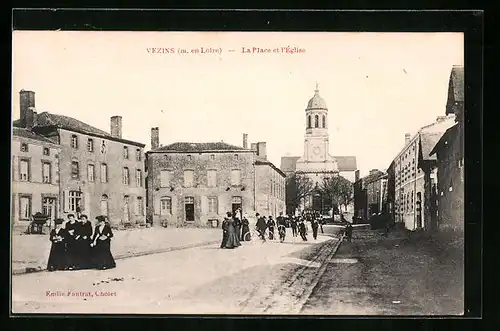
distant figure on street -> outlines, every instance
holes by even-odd
[[[241,236],[241,216],[238,210],[233,214],[233,224],[235,231],[235,242],[237,246],[241,246],[240,238]]]
[[[347,222],[345,218],[343,213],[341,211],[340,216],[340,220],[342,223],[346,223]]]
[[[274,232],[276,224],[272,217],[273,216],[269,216],[269,218],[267,224],[268,229],[269,233],[269,240],[274,240]]]
[[[286,220],[284,216],[283,218],[282,212],[280,212],[280,216],[278,216],[277,221],[278,235],[279,233],[280,242],[284,242],[286,235]]]
[[[295,237],[297,236],[297,220],[295,216],[292,216],[290,224],[292,231],[292,236]]]
[[[300,235],[303,240],[303,241],[307,241],[307,232],[306,225],[304,221],[304,219],[300,219],[298,224],[298,228],[299,232]]]
[[[110,246],[111,240],[113,237],[113,233],[110,225],[106,223],[106,219],[103,215],[95,217],[98,223],[95,228],[91,246],[93,247],[94,253],[94,262],[93,264],[95,268],[102,270],[114,268],[116,267],[115,261],[111,253]]]
[[[91,245],[92,235],[93,231],[92,226],[88,219],[87,215],[81,214],[80,216],[79,229],[78,233],[75,237],[76,253],[76,261],[75,265],[76,269],[84,269],[91,268],[91,250],[90,243]]]
[[[229,213],[228,211],[226,220],[227,237],[223,247],[221,248],[233,249],[239,246],[237,240],[238,239],[236,233],[234,225],[234,220],[230,211]]]
[[[325,223],[325,221],[323,217],[321,216],[319,223],[320,227],[321,233],[324,234],[323,226]]]
[[[258,212],[256,215],[257,220],[256,227],[260,237],[265,243],[266,240],[265,235],[266,227],[267,229],[267,224],[264,216],[260,216],[260,215]]]
[[[228,220],[228,216],[224,217],[221,227],[223,232],[222,240],[221,243],[220,248],[225,248],[226,243],[228,238],[228,227],[229,223]]]
[[[78,253],[77,252],[77,248],[76,237],[80,229],[80,224],[75,220],[75,216],[72,214],[68,214],[68,220],[65,225],[66,239],[65,237],[66,247],[66,254],[67,264],[68,270],[73,270],[76,268],[77,258]]]
[[[347,239],[350,242],[352,242],[352,234],[353,228],[351,224],[349,222],[346,226],[345,231]]]
[[[319,224],[317,218],[313,218],[311,222],[312,232],[313,230],[313,237],[315,241],[317,238]]]
[[[245,214],[242,219],[242,230],[241,241],[249,241],[251,240],[251,236],[250,232],[248,216],[249,215]]]
[[[65,241],[67,233],[63,227],[63,219],[58,218],[54,222],[55,228],[51,230],[49,239],[52,243],[50,252],[48,260],[47,269],[49,271],[62,270],[66,270],[66,261],[67,263],[65,248]]]

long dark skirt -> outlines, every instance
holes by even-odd
[[[237,238],[234,226],[232,226],[231,223],[228,227],[227,234],[227,238],[224,248],[226,248],[230,249],[238,247],[239,245],[237,242]]]
[[[244,241],[249,241],[251,240],[250,229],[248,225],[243,225],[242,227],[242,231],[241,240]]]
[[[110,269],[116,267],[116,264],[110,250],[110,240],[100,241],[98,240],[96,245],[93,249],[93,264],[95,268],[100,269]]]
[[[237,246],[241,246],[240,238],[241,236],[241,228],[242,227],[238,226],[233,227],[235,228],[235,238],[236,244]]]
[[[270,240],[274,240],[274,227],[270,226],[272,227],[269,227],[269,238]]]
[[[90,246],[90,241],[88,240],[78,240],[76,243],[76,268],[79,269],[88,269],[93,268],[92,249]]]
[[[65,243],[63,242],[59,242],[61,243],[52,243],[47,265],[47,270],[51,271],[58,270],[65,270],[67,266],[66,261],[67,263],[66,254]]]
[[[220,247],[221,248],[225,248],[225,246],[227,242],[228,236],[228,232],[227,230],[223,230],[223,234],[222,241]]]
[[[66,263],[68,268],[75,268],[78,261],[78,245],[75,239],[68,239],[66,242]]]

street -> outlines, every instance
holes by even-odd
[[[120,313],[209,314],[294,314],[299,312],[310,294],[322,268],[340,241],[335,235],[339,228],[331,228],[332,236],[320,235],[315,242],[310,232],[306,243],[298,237],[292,238],[290,228],[285,242],[253,240],[234,250],[220,249],[217,244],[194,248],[125,259],[118,261],[117,268],[105,271],[89,270],[80,271],[46,272],[13,276],[12,281],[13,304],[12,309],[14,313],[32,312],[39,313]]]

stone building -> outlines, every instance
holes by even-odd
[[[128,140],[122,138],[122,118],[118,116],[112,116],[110,134],[71,117],[42,112],[38,115],[35,109],[35,92],[21,90],[20,95],[21,114],[20,119],[14,122],[14,126],[25,128],[48,139],[62,148],[59,154],[59,175],[60,217],[65,217],[70,213],[76,214],[79,212],[87,214],[91,219],[98,215],[107,215],[110,222],[113,226],[125,226],[130,224],[145,223],[145,201],[143,148],[144,144]]]
[[[449,228],[460,231],[464,230],[464,127],[463,117],[464,107],[464,70],[463,66],[454,66],[451,71],[449,83],[449,90],[446,110],[446,114],[456,114],[456,124],[447,130],[436,144],[430,154],[437,156],[437,188],[435,192],[437,196],[438,204],[438,227],[441,229]]]
[[[47,216],[51,222],[59,216],[60,197],[59,190],[59,162],[60,146],[48,139],[40,135],[34,133],[28,128],[13,127],[11,148],[12,176],[11,181],[12,185],[11,196],[11,223],[14,229],[26,230],[30,222],[33,215],[39,212]]]
[[[388,174],[377,169],[370,170],[369,175],[355,181],[354,186],[354,215],[356,218],[360,218],[367,221],[371,215],[385,212],[387,207],[387,180]]]
[[[405,224],[405,228],[412,230],[423,228],[428,229],[432,228],[437,219],[437,211],[436,200],[432,198],[432,192],[436,186],[436,157],[430,154],[433,147],[443,134],[454,122],[454,114],[446,116],[439,116],[435,122],[421,128],[413,137],[409,134],[405,134],[405,146],[393,160],[394,184],[394,213],[395,223],[400,222]]]
[[[284,181],[279,181],[274,165],[266,160],[266,142],[253,143],[250,150],[247,145],[247,136],[244,135],[243,147],[228,144],[223,142],[203,143],[178,142],[163,146],[159,146],[159,128],[151,128],[151,150],[146,153],[147,175],[147,212],[149,221],[154,225],[191,226],[219,226],[227,212],[231,212],[239,209],[253,217],[256,212],[273,215],[284,209],[284,202],[278,193],[284,191]]]
[[[328,127],[328,109],[325,101],[319,94],[318,86],[316,86],[315,94],[308,102],[305,112],[305,125],[304,148],[303,155],[299,157],[293,156],[284,156],[281,160],[281,169],[284,173],[289,174],[295,173],[310,178],[313,184],[317,189],[322,184],[324,178],[341,175],[353,183],[355,179],[355,173],[357,169],[356,161],[356,157],[352,156],[330,156],[330,149]],[[323,212],[331,208],[331,201],[322,197],[318,189],[305,199],[299,209],[312,209]]]

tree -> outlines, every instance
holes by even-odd
[[[353,186],[351,182],[345,178],[341,176],[335,176],[330,178],[324,178],[320,186],[320,189],[323,195],[327,197],[332,201],[334,205],[339,206],[344,206],[347,210],[347,206],[353,201]]]
[[[306,197],[311,194],[314,189],[313,183],[308,177],[295,173],[286,179],[286,195],[287,205],[289,209],[288,212],[290,213],[296,210],[300,203],[302,199]]]

